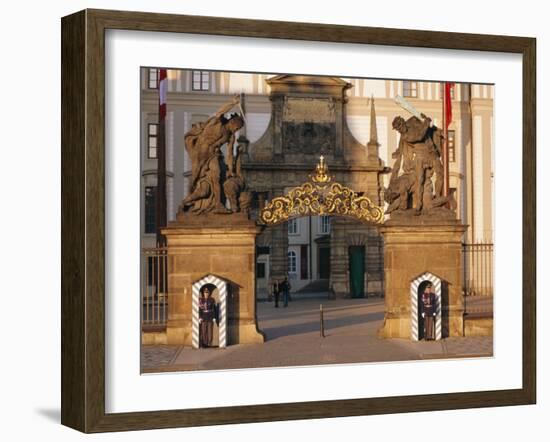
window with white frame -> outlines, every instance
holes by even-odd
[[[264,279],[266,275],[266,263],[264,262],[257,262],[256,267],[256,277],[259,279]]]
[[[298,219],[292,219],[288,221],[288,234],[291,235],[295,235],[299,234],[299,226]]]
[[[206,71],[198,71],[194,70],[192,73],[192,91],[206,91],[210,90],[210,72]]]
[[[330,216],[326,216],[324,215],[319,217],[319,230],[321,234],[329,234],[330,232],[330,224],[331,226],[330,220]]]
[[[403,96],[405,97],[416,98],[418,95],[418,83],[414,81],[403,81]]]
[[[456,162],[455,138],[455,131],[453,130],[448,130],[448,137],[447,142],[448,156],[449,162]]]
[[[297,256],[296,252],[291,250],[292,251],[288,251],[288,272],[291,273],[296,273],[297,271]]]
[[[151,89],[158,89],[158,87],[159,69],[155,68],[149,68],[148,71],[148,88]]]
[[[157,152],[158,130],[158,124],[154,123],[148,123],[148,141],[147,158],[152,159],[157,159]]]

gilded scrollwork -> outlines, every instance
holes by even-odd
[[[314,173],[310,176],[310,181],[292,189],[285,195],[273,199],[260,211],[260,221],[267,225],[275,225],[295,217],[314,215],[324,215],[345,216],[355,218],[363,222],[382,224],[384,217],[383,209],[373,203],[368,197],[360,195],[353,190],[336,182],[332,182],[333,177],[328,174],[328,169],[322,155]]]

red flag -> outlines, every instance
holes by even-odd
[[[167,69],[159,69],[159,82],[158,86],[159,92],[159,119],[162,120],[166,117],[166,112],[167,90]]]
[[[445,111],[445,116],[446,128],[449,128],[448,127],[452,121],[452,107],[451,94],[451,90],[454,86],[454,83],[449,83],[445,82],[444,85],[444,89]]]
[[[167,90],[168,82],[166,69],[159,69],[158,85],[159,95],[159,119],[158,132],[157,155],[157,178],[156,211],[157,242],[157,246],[161,247],[166,244],[164,235],[160,232],[167,224],[167,203],[166,180],[166,148],[165,123],[167,111]]]

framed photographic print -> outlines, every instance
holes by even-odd
[[[113,431],[527,404],[536,402],[535,303],[535,199],[535,40],[530,38],[93,10],[85,10],[62,19],[62,423],[85,432]]]

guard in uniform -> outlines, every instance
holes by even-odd
[[[217,306],[210,290],[208,287],[204,287],[199,300],[199,312],[200,334],[200,348],[207,348],[211,346],[213,338],[213,324],[214,320],[217,320]]]
[[[432,290],[432,284],[428,283],[425,288],[422,294],[421,299],[421,314],[423,319],[424,329],[424,340],[435,340],[435,328],[436,306],[436,297]]]

